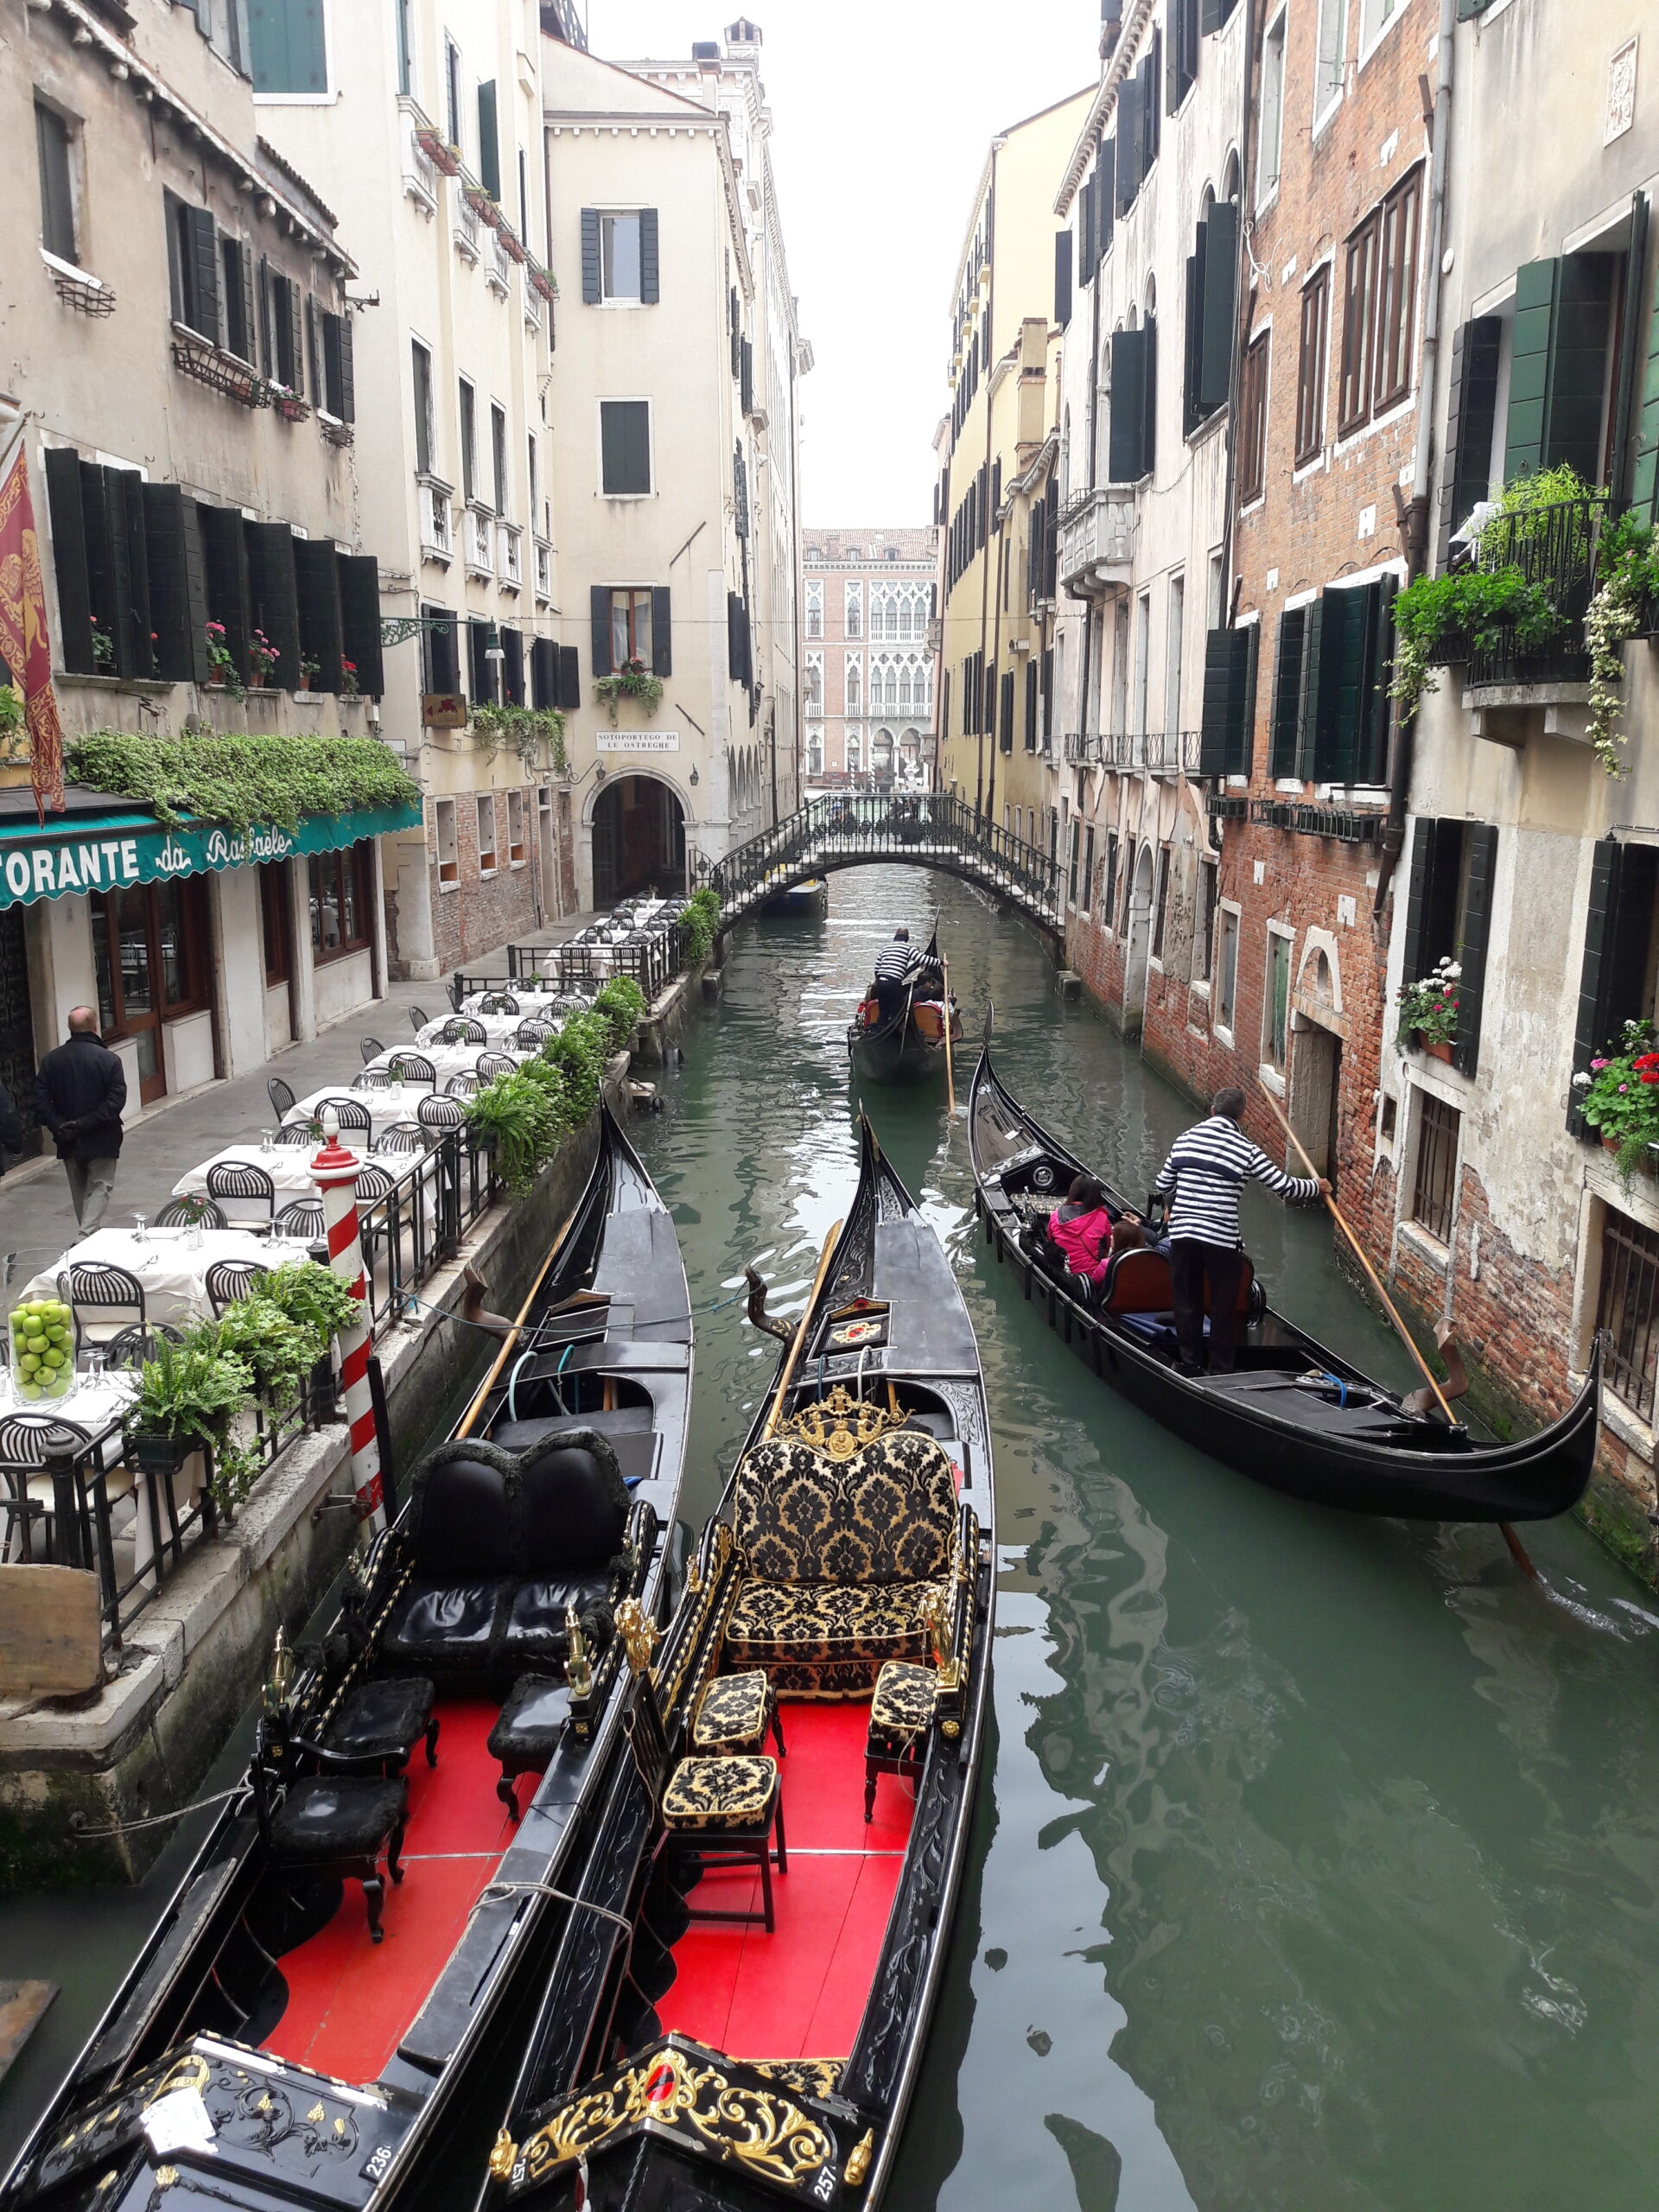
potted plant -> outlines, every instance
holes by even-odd
[[[257,688],[269,688],[271,675],[280,658],[280,650],[270,642],[262,629],[255,628],[251,633],[248,648],[252,684]]]
[[[321,663],[315,659],[302,657],[301,662],[302,690],[308,694],[314,688],[315,679],[320,672]]]
[[[618,702],[623,696],[639,701],[647,716],[654,713],[662,698],[664,687],[660,679],[652,675],[643,660],[635,656],[628,659],[621,671],[594,680],[595,696],[607,705],[613,727],[616,724]]]
[[[480,185],[467,185],[465,188],[465,195],[468,203],[482,220],[493,229],[499,226],[501,213],[499,205],[488,192]]]
[[[557,301],[558,292],[556,280],[550,270],[532,261],[528,264],[528,280],[532,289],[550,306]]]
[[[354,661],[342,657],[340,664],[342,677],[342,695],[349,699],[359,696],[359,678],[358,667]]]
[[[117,668],[113,638],[96,615],[91,617],[92,657],[95,671],[101,674],[114,674]]]
[[[429,127],[422,127],[416,131],[416,142],[421,149],[442,174],[452,177],[459,174],[461,161],[460,150],[447,142],[438,131]]]
[[[219,1350],[215,1331],[211,1326],[196,1330],[178,1344],[162,1339],[140,1370],[139,1390],[128,1414],[128,1446],[136,1463],[143,1470],[171,1477],[180,1471],[194,1452],[211,1454],[214,1471],[211,1485],[222,1503],[238,1501],[220,1492],[223,1485],[238,1484],[245,1496],[242,1455],[231,1441],[232,1423],[251,1394],[255,1377],[244,1360]]]
[[[209,620],[205,626],[208,657],[213,672],[209,679],[210,684],[225,687],[234,697],[240,699],[245,696],[238,669],[228,645],[225,624]]]
[[[1461,970],[1460,964],[1448,956],[1437,963],[1427,977],[1400,987],[1397,996],[1401,1009],[1401,1027],[1427,1055],[1451,1063],[1457,1025]]]
[[[1573,1077],[1575,1102],[1585,1122],[1598,1132],[1604,1147],[1614,1155],[1618,1172],[1626,1186],[1638,1168],[1654,1172],[1652,1146],[1659,1142],[1659,1052],[1654,1051],[1655,1025],[1647,1020],[1627,1021],[1618,1046],[1592,1059],[1589,1068]]]

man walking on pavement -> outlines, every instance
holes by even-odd
[[[1173,1200],[1168,1220],[1175,1332],[1182,1372],[1198,1375],[1205,1370],[1204,1315],[1205,1282],[1210,1293],[1209,1369],[1218,1374],[1235,1368],[1238,1331],[1237,1301],[1244,1260],[1239,1217],[1240,1190],[1246,1177],[1254,1177],[1289,1204],[1308,1204],[1332,1189],[1325,1179],[1292,1178],[1246,1137],[1239,1126],[1246,1102],[1243,1090],[1229,1086],[1214,1094],[1211,1118],[1191,1128],[1172,1147],[1154,1192]]]
[[[70,1011],[68,1040],[45,1055],[35,1077],[35,1100],[40,1118],[56,1141],[58,1155],[65,1166],[75,1212],[83,1236],[98,1229],[111,1198],[123,1135],[122,1116],[126,1098],[126,1084],[121,1061],[99,1038],[96,1011],[84,1005]]]

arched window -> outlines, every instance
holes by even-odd
[[[823,710],[824,661],[822,651],[807,653],[805,665],[805,701],[808,712],[822,714]]]
[[[806,630],[808,638],[821,639],[823,635],[823,587],[822,580],[809,580],[806,585]]]
[[[859,652],[849,652],[845,657],[844,680],[844,711],[850,715],[862,713],[862,655]]]
[[[861,740],[860,732],[849,728],[845,736],[845,753],[847,772],[855,775],[861,772]]]
[[[849,580],[845,586],[844,613],[844,634],[850,640],[862,636],[862,587],[860,580]]]
[[[823,771],[824,752],[823,735],[821,728],[814,728],[808,731],[808,772],[812,778],[821,776]]]

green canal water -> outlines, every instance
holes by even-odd
[[[1495,1531],[1356,1521],[1285,1502],[1170,1438],[1092,1378],[975,1236],[965,1122],[937,1096],[872,1090],[866,1101],[884,1147],[951,1252],[980,1339],[995,1430],[1001,1553],[994,1732],[942,2008],[889,2203],[905,2212],[1646,2212],[1659,2189],[1659,1608],[1570,1522],[1529,1532],[1545,1592],[1521,1581]],[[857,1147],[843,1030],[882,936],[901,919],[925,935],[936,913],[970,1036],[994,998],[1000,1065],[1016,1091],[1131,1193],[1145,1190],[1188,1110],[1090,1008],[1061,1003],[1039,942],[950,880],[893,867],[836,877],[827,921],[746,925],[730,943],[722,1001],[699,1019],[663,1086],[665,1111],[634,1131],[677,1224],[696,1305],[729,1299],[752,1259],[773,1284],[773,1310],[799,1311],[823,1238],[852,1194]],[[49,2037],[0,2088],[0,2164],[56,2046],[70,2048],[138,1940],[146,1895],[0,1902],[0,1974],[47,1974],[66,1984]],[[1276,1303],[1376,1371],[1403,1380],[1399,1347],[1339,1274],[1323,1221],[1247,1195],[1247,1241]],[[687,1517],[710,1506],[771,1368],[774,1347],[745,1326],[741,1300],[701,1313]]]

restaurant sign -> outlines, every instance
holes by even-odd
[[[421,809],[416,806],[363,810],[346,815],[305,817],[293,834],[275,827],[255,827],[244,835],[217,825],[188,823],[168,828],[123,812],[101,817],[67,817],[59,824],[28,825],[26,836],[0,836],[0,910],[45,898],[100,893],[208,871],[217,871],[339,849],[363,839],[420,825]]]

